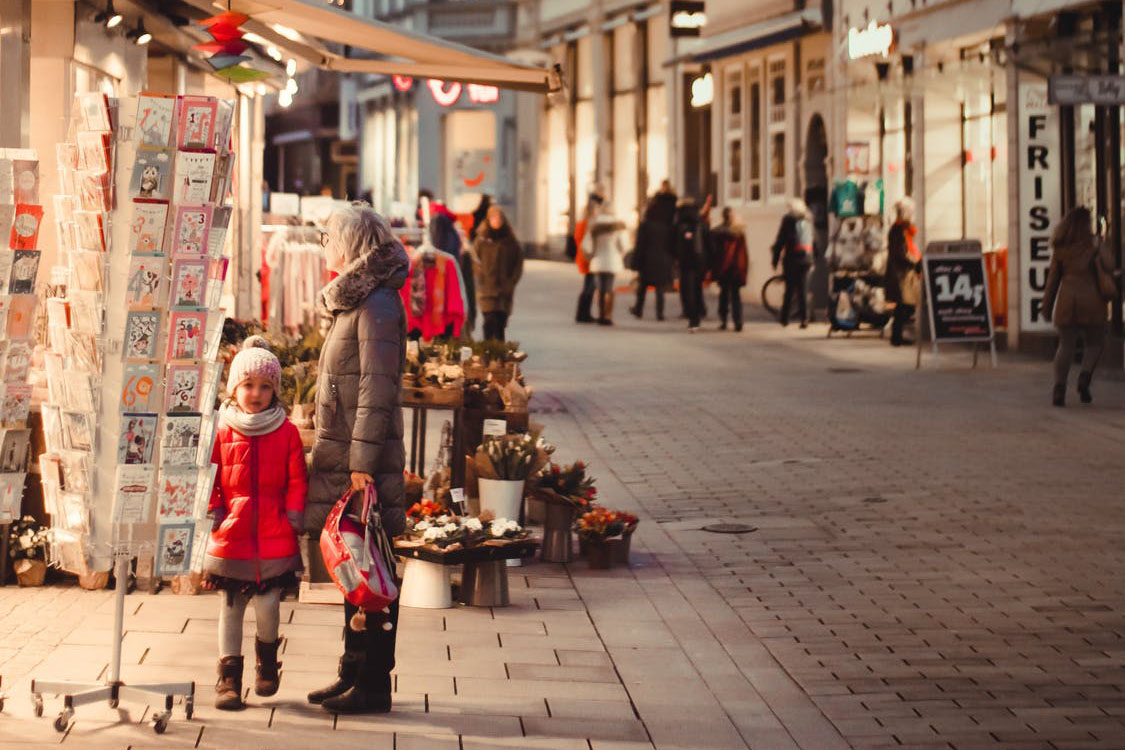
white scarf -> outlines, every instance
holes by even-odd
[[[238,432],[248,437],[266,435],[278,429],[285,420],[287,415],[281,404],[276,402],[270,407],[260,412],[253,414],[249,414],[240,409],[234,401],[228,399],[222,406],[220,412],[221,424],[229,426]]]

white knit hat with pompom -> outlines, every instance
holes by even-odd
[[[233,394],[239,385],[248,378],[257,377],[268,380],[272,385],[276,394],[280,389],[281,366],[278,359],[272,352],[266,339],[257,335],[248,337],[243,343],[241,349],[233,358],[228,379],[228,391]]]

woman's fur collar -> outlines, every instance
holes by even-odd
[[[322,292],[322,301],[326,309],[333,314],[354,309],[360,305],[375,288],[384,287],[398,289],[402,287],[408,274],[410,263],[405,251],[400,243],[396,242],[391,245],[386,245],[355,260],[335,279],[325,286]]]

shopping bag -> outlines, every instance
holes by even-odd
[[[350,603],[366,611],[382,610],[397,598],[399,592],[395,574],[395,558],[393,548],[382,525],[377,506],[377,497],[373,486],[369,484],[364,493],[364,511],[366,523],[347,513],[352,497],[351,490],[346,491],[329,513],[320,537],[320,549],[329,575]]]

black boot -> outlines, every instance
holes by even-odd
[[[339,661],[338,678],[334,683],[322,689],[310,692],[307,697],[308,702],[312,704],[321,704],[328,700],[342,695],[354,686],[361,663],[361,657],[355,654],[345,653]]]
[[[267,697],[275,695],[279,688],[280,677],[279,672],[280,664],[277,659],[278,650],[281,638],[271,644],[255,639],[255,646],[257,663],[256,668],[255,693],[259,696]]]
[[[1059,407],[1065,406],[1065,384],[1056,384],[1053,391],[1052,402],[1054,406]]]
[[[1087,404],[1092,403],[1092,396],[1089,389],[1092,377],[1092,373],[1083,372],[1079,374],[1077,385],[1077,389],[1082,403]]]
[[[593,295],[584,293],[579,295],[576,316],[576,322],[581,323],[590,323],[595,321],[595,318],[592,316],[591,309],[593,301]]]
[[[323,701],[322,705],[324,709],[334,713],[343,714],[372,714],[389,713],[392,706],[391,693],[372,692],[357,684],[343,694]]]
[[[244,660],[243,656],[227,656],[220,659],[218,667],[219,679],[216,685],[216,692],[215,707],[220,710],[231,711],[240,710],[245,708],[242,698],[242,683]]]

